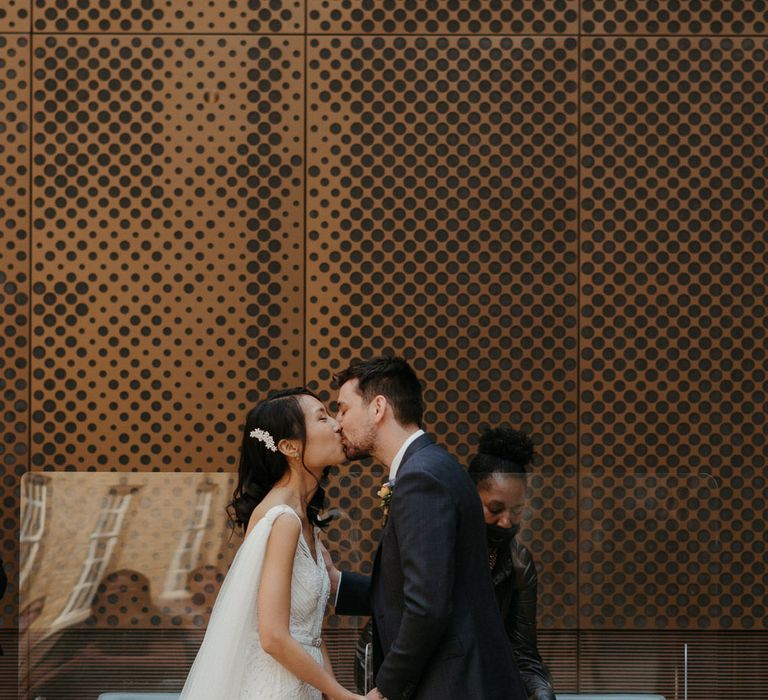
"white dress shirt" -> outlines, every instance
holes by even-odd
[[[424,434],[424,430],[418,429],[406,439],[395,456],[390,466],[389,477],[389,482],[396,478],[396,475],[405,453],[409,445],[419,437]]]

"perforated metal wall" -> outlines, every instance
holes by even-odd
[[[0,432],[2,436],[0,447],[0,497],[1,501],[0,556],[10,582],[10,592],[0,603],[0,628],[13,629],[18,611],[14,583],[18,575],[19,484],[21,477],[29,467],[29,345],[30,341],[29,308],[30,283],[29,272],[30,233],[29,189],[30,163],[29,40],[26,36],[0,35],[0,322],[2,329],[0,340]],[[0,20],[10,27],[16,26],[14,14],[9,11]]]
[[[251,401],[275,385],[300,383],[302,374],[303,254],[302,41],[288,37],[106,37],[36,37],[33,134],[34,276],[33,289],[33,467],[40,468],[185,470],[234,468],[240,423]]]
[[[766,377],[766,100],[768,9],[765,3],[516,2],[238,1],[223,3],[6,0],[0,8],[0,295],[3,331],[0,359],[2,553],[12,584],[0,610],[0,628],[14,627],[18,592],[19,477],[26,470],[233,471],[244,410],[270,389],[308,382],[331,400],[330,375],[353,357],[392,350],[410,358],[426,385],[428,429],[465,463],[482,428],[504,421],[535,433],[539,453],[523,535],[541,572],[539,626],[561,656],[582,631],[626,635],[636,630],[765,633]],[[366,570],[380,529],[379,465],[358,465],[335,473],[328,494],[345,515],[328,534],[342,564]]]

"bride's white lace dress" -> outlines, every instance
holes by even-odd
[[[258,634],[257,595],[266,546],[275,518],[284,513],[297,514],[288,505],[272,507],[253,528],[240,546],[217,598],[204,639],[181,694],[180,700],[322,700],[320,691],[301,681],[261,648]],[[318,543],[315,553],[311,552],[302,534],[295,554],[291,588],[290,632],[318,663],[322,663],[320,644],[321,629],[330,588],[330,584]]]

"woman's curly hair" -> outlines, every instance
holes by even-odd
[[[469,464],[468,472],[477,484],[493,474],[509,474],[526,475],[535,456],[534,444],[530,436],[524,432],[505,427],[497,427],[486,431],[480,438],[478,452]]]

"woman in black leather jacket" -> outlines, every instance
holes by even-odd
[[[533,443],[525,433],[503,428],[496,428],[486,432],[480,439],[479,451],[469,464],[468,472],[476,485],[483,505],[489,551],[489,563],[498,603],[520,672],[531,700],[555,700],[550,674],[537,649],[536,625],[537,573],[531,554],[516,538],[525,503],[527,487],[527,469],[534,455]]]

